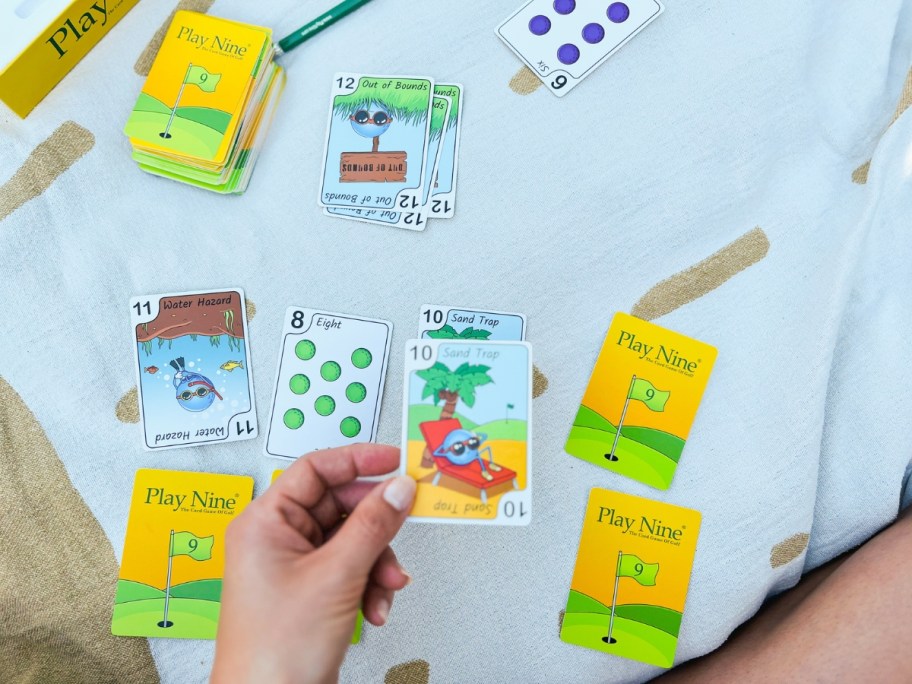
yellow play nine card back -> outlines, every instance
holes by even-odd
[[[591,491],[585,515],[577,558],[560,635],[565,642],[662,667],[669,668],[673,665],[681,622],[695,553],[701,518],[699,512],[638,497],[596,488]]]
[[[712,346],[626,314],[617,312],[607,334],[565,446],[567,453],[662,490],[669,488],[718,352]]]
[[[136,475],[112,620],[112,634],[120,636],[148,636],[178,638],[215,639],[218,621],[224,561],[224,539],[227,526],[251,501],[253,493],[253,478],[243,476],[146,469],[140,469]]]

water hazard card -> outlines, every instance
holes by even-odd
[[[286,312],[272,408],[265,447],[266,456],[296,458],[314,450],[375,440],[393,325],[388,321],[290,306]]]
[[[532,0],[522,6],[496,29],[497,35],[542,81],[553,94],[561,98],[661,14],[664,8],[658,0],[626,0],[622,2],[592,0],[578,3],[574,0]]]
[[[585,514],[577,557],[560,635],[565,642],[666,668],[672,667],[695,554],[701,519],[700,512],[594,487],[591,491]]]
[[[252,500],[254,479],[244,476],[161,470],[142,469],[137,471],[132,496],[111,627],[112,634],[122,636],[214,639],[216,635],[225,558],[224,537],[227,526]]]
[[[607,334],[565,446],[567,453],[659,489],[669,489],[718,351],[712,346],[626,314],[617,312]]]
[[[463,340],[426,339],[410,341],[406,344],[403,423],[402,471],[418,481],[416,499],[409,519],[413,521],[472,524],[528,525],[531,518],[531,348],[525,341],[475,342]]]
[[[349,207],[399,211],[416,209],[422,205],[422,190],[428,147],[434,82],[426,78],[369,76],[345,73],[336,75],[333,83],[323,165],[319,204],[326,207]]]
[[[431,305],[424,305],[421,309],[419,319],[419,338],[435,339],[490,340],[516,340],[520,341],[525,339],[526,317],[522,314],[509,313]]]
[[[208,291],[133,297],[130,302],[137,375],[138,401],[143,430],[143,443],[146,449],[153,450],[252,439],[258,435],[248,343],[246,309],[243,291],[238,288]]]

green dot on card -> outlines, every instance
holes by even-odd
[[[299,359],[307,361],[313,358],[316,352],[315,344],[309,340],[305,339],[298,342],[295,347],[295,353]]]
[[[283,418],[284,424],[290,429],[298,429],[304,424],[304,413],[298,409],[290,409],[285,412]]]
[[[355,418],[350,416],[343,419],[340,424],[340,432],[346,437],[351,438],[357,436],[361,430],[361,423]]]
[[[347,386],[345,394],[349,401],[353,403],[359,403],[365,399],[367,394],[365,386],[362,383],[354,382]]]
[[[321,367],[320,373],[322,378],[328,382],[332,382],[338,379],[341,374],[341,367],[336,361],[326,361]]]
[[[369,350],[362,348],[357,348],[352,354],[351,359],[352,363],[356,368],[363,369],[368,367],[372,361],[372,356]]]
[[[327,395],[322,395],[316,399],[314,406],[316,412],[322,416],[329,416],[335,409],[335,402],[333,398]]]
[[[289,383],[289,387],[292,392],[299,395],[304,394],[309,390],[311,384],[309,378],[303,374],[296,374],[291,377]]]

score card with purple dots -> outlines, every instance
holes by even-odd
[[[664,6],[657,0],[626,0],[622,2],[607,0],[531,0],[495,29],[499,37],[516,53],[556,96],[562,97],[663,12]]]

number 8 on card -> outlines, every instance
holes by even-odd
[[[527,525],[531,518],[531,346],[520,341],[476,342],[445,340],[411,340],[406,344],[403,424],[402,471],[418,481],[417,497],[409,519],[414,521],[471,524]]]

